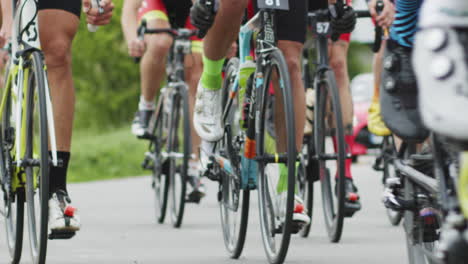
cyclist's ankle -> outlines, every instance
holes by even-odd
[[[203,87],[203,88],[211,90],[218,90],[221,88],[222,84],[222,78],[221,74],[223,66],[225,59],[215,60],[208,59],[207,57],[203,56],[203,62],[204,66],[203,71],[201,78],[201,83]]]
[[[141,95],[140,98],[138,106],[138,110],[141,111],[149,111],[154,110],[156,105],[155,104],[154,100],[147,101],[144,97],[145,96]]]

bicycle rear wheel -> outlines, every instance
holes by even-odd
[[[18,178],[16,178],[15,168],[13,164],[14,138],[14,125],[13,108],[11,92],[12,86],[11,79],[14,77],[9,75],[9,65],[7,65],[5,75],[7,80],[2,90],[2,98],[5,97],[5,104],[2,110],[2,120],[0,128],[0,179],[3,202],[2,203],[1,213],[4,218],[6,230],[6,241],[9,251],[11,259],[11,263],[15,264],[20,262],[22,251],[24,219],[24,204],[25,198],[24,191],[24,187],[20,186]]]
[[[168,113],[164,108],[163,95],[161,95],[159,101],[158,108],[155,113],[155,118],[153,132],[154,137],[151,143],[150,152],[153,159],[152,182],[152,186],[154,191],[155,203],[155,215],[158,223],[163,223],[165,219],[168,200],[169,186],[169,161],[167,157],[168,153],[168,145],[169,135],[168,130],[169,124]]]
[[[245,241],[248,223],[249,211],[250,191],[246,189],[241,189],[241,172],[240,155],[243,148],[243,134],[239,124],[240,115],[238,98],[234,97],[230,104],[225,127],[225,131],[224,138],[218,144],[222,157],[229,161],[233,172],[229,173],[224,171],[221,173],[220,192],[219,201],[221,221],[223,232],[224,243],[230,257],[235,259],[239,258],[243,250]],[[240,61],[236,58],[231,58],[225,68],[225,77],[223,87],[222,105],[227,105],[230,91],[232,91],[232,86],[237,84],[235,81]]]
[[[270,263],[283,263],[286,257],[293,228],[294,191],[296,176],[296,152],[294,115],[289,74],[284,57],[280,51],[276,50],[268,55],[269,62],[264,70],[265,78],[265,83],[263,87],[257,89],[257,99],[256,134],[257,154],[259,158],[258,167],[259,171],[258,188],[261,230],[265,252]],[[275,118],[281,118],[284,124],[275,119],[274,130],[276,135],[271,135],[267,128],[267,104],[274,98]],[[275,89],[275,95],[269,94],[269,89],[272,84]],[[282,102],[282,107],[278,106]],[[272,160],[267,158],[272,156]]]
[[[173,108],[171,112],[171,119],[169,151],[170,155],[169,162],[169,172],[170,178],[169,182],[170,188],[171,212],[171,219],[174,227],[179,228],[182,223],[184,213],[186,198],[186,192],[188,163],[191,153],[190,123],[189,112],[189,104],[187,96],[187,92],[185,87],[181,87],[179,92],[173,98]]]
[[[28,229],[32,259],[34,264],[45,264],[48,238],[48,232],[49,170],[48,135],[45,84],[46,78],[44,70],[44,66],[41,53],[37,52],[32,52],[30,57],[31,63],[28,79],[26,113],[26,146],[25,155],[23,160],[26,174],[26,196],[28,216]]]
[[[338,242],[341,237],[345,213],[344,203],[345,195],[344,183],[345,177],[345,162],[346,154],[340,101],[338,93],[338,90],[333,72],[327,70],[321,79],[316,79],[316,104],[314,122],[314,129],[316,152],[318,160],[319,166],[322,197],[322,204],[324,213],[325,223],[328,235],[331,242]],[[335,178],[335,188],[333,188],[333,178]],[[335,141],[335,146],[332,142]]]

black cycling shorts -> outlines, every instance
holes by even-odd
[[[308,10],[311,11],[315,11],[321,9],[327,9],[328,7],[328,0],[308,0]]]
[[[279,10],[277,13],[277,34],[278,40],[286,40],[304,43],[306,34],[307,0],[289,0],[289,10],[287,11]],[[257,0],[251,0],[253,2],[255,13],[257,9]]]
[[[81,13],[81,8],[82,4],[81,0],[39,0],[38,2],[39,10],[50,9],[54,9],[63,10],[71,13],[75,15],[79,18]]]

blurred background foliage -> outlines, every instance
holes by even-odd
[[[73,47],[73,72],[77,98],[72,151],[72,158],[69,175],[70,181],[83,181],[148,174],[141,169],[140,164],[143,159],[146,143],[138,140],[130,134],[130,124],[137,106],[139,95],[139,68],[128,55],[126,46],[121,28],[120,20],[123,1],[119,0],[114,2],[116,6],[111,24],[101,28],[95,33],[88,32],[84,18],[82,19],[79,32],[76,37]],[[371,55],[370,49],[365,45],[357,43],[352,43],[349,54],[349,69],[351,77],[361,73],[370,71]]]
[[[114,1],[116,6],[111,24],[100,28],[94,33],[90,33],[86,28],[85,20],[81,19],[80,29],[74,41],[73,48],[73,73],[77,96],[75,128],[80,129],[104,130],[121,126],[129,123],[137,106],[139,94],[139,68],[128,55],[126,42],[124,41],[120,23],[121,11],[123,1]]]

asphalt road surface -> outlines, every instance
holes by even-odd
[[[156,223],[153,209],[154,201],[149,177],[138,177],[126,179],[78,184],[74,184],[69,187],[74,203],[80,210],[82,229],[72,240],[49,241],[48,263],[67,264],[89,263],[138,264],[161,263],[165,264],[188,263],[218,264],[225,263],[248,264],[267,263],[263,248],[259,226],[256,191],[252,196],[254,204],[251,209],[247,241],[242,257],[238,260],[230,260],[225,253],[220,224],[219,210],[216,200],[217,185],[213,183],[207,183],[208,195],[200,205],[188,205],[183,224],[182,229],[174,229],[169,223],[161,224]],[[329,264],[333,263],[386,264],[407,263],[403,228],[390,226],[381,201],[381,192],[380,175],[371,169],[372,159],[364,156],[353,168],[354,177],[360,191],[363,209],[350,219],[346,219],[341,243],[333,244],[328,241],[323,221],[323,214],[318,207],[314,212],[313,226],[309,238],[305,239],[295,236],[291,243],[286,263],[306,263]],[[7,263],[8,253],[6,249],[3,220],[0,220],[2,226],[0,230],[0,263]],[[26,236],[22,263],[31,263],[27,238]],[[320,196],[316,193],[316,202],[320,204]]]

